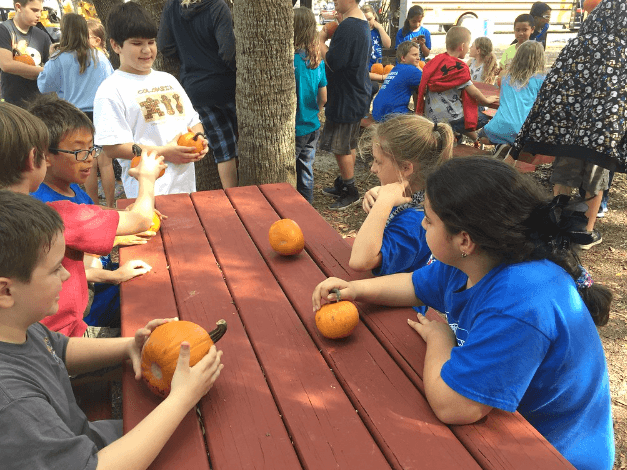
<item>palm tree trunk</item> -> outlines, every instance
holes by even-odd
[[[236,44],[237,69],[236,96],[239,136],[239,185],[247,185],[278,182],[296,183],[294,146],[296,101],[293,62],[293,12],[291,0],[235,0],[233,10]]]

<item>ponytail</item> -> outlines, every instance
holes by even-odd
[[[508,264],[547,259],[562,267],[576,282],[580,294],[597,325],[605,325],[608,321],[612,294],[606,287],[600,286],[585,278],[585,272],[574,249],[574,245],[589,243],[591,235],[586,229],[587,221],[584,208],[571,204],[569,196],[560,195],[547,202],[543,189],[529,176],[521,174],[510,166],[490,157],[459,157],[444,163],[427,178],[427,193],[432,209],[444,223],[448,232],[453,235],[465,230],[480,249],[497,261]]]

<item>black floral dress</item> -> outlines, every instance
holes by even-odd
[[[580,158],[608,169],[625,173],[627,168],[627,0],[603,0],[592,12],[582,26],[576,38],[572,39],[562,50],[548,74],[533,106],[510,152],[514,159],[523,151],[535,154]]]

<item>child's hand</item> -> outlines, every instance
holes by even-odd
[[[382,186],[376,186],[367,191],[364,196],[362,204],[364,211],[368,214],[374,205],[377,199],[379,191]]]
[[[137,330],[134,337],[134,340],[130,342],[127,354],[129,359],[131,360],[136,380],[141,379],[141,353],[143,346],[154,329],[163,324],[172,321],[177,321],[179,318],[170,318],[166,319],[156,319],[151,321],[144,327]]]
[[[420,45],[424,45],[426,44],[426,40],[425,36],[421,35],[416,37],[415,36],[412,40]]]
[[[354,294],[348,282],[340,279],[331,277],[322,282],[316,286],[313,292],[312,297],[313,311],[316,312],[321,308],[321,300],[333,301],[337,300],[337,294],[330,292],[334,289],[339,289],[341,298],[343,300],[354,300]]]
[[[147,243],[149,238],[153,237],[156,233],[151,231],[145,231],[147,232],[142,232],[135,235],[116,236],[114,240],[114,246],[127,246],[142,245]]]
[[[381,186],[379,190],[377,200],[384,201],[391,203],[394,207],[411,201],[411,197],[406,197],[405,194],[409,186],[409,181],[403,181],[402,183],[400,182],[388,184]]]
[[[167,161],[176,164],[185,164],[198,161],[203,158],[207,152],[203,148],[203,152],[196,152],[196,148],[192,147],[180,146],[177,142],[182,133],[178,133],[174,139],[163,147],[163,155]]]
[[[451,344],[451,346],[455,346],[457,342],[455,335],[449,325],[438,321],[432,321],[428,319],[423,315],[419,313],[417,316],[417,321],[415,321],[408,319],[409,326],[418,332],[418,333],[426,343],[435,339],[439,338]]]
[[[131,279],[136,277],[148,273],[152,269],[150,265],[140,260],[132,260],[127,262],[116,270],[117,278],[118,283],[124,282]]]
[[[154,150],[149,155],[144,149],[141,156],[139,165],[129,169],[128,174],[137,179],[144,177],[151,179],[154,183],[158,177],[161,171],[167,169],[167,164],[165,164],[163,156],[158,156]]]
[[[493,106],[498,107],[498,106],[500,102],[500,97],[498,96],[489,96],[491,97],[486,97],[486,101],[488,106],[492,105]]]
[[[216,346],[212,345],[209,351],[197,364],[192,367],[189,366],[190,356],[190,344],[184,341],[181,345],[179,357],[175,372],[172,379],[171,386],[171,391],[168,398],[184,400],[190,408],[196,404],[212,387],[224,366],[221,363],[222,351],[217,351]]]

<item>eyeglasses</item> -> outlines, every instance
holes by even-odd
[[[542,19],[543,18],[547,20],[550,20],[551,16],[550,14],[545,14],[547,15],[542,15]]]
[[[92,155],[95,159],[99,156],[102,151],[102,147],[96,145],[87,150],[75,150],[73,151],[53,148],[49,148],[49,152],[50,151],[57,153],[61,153],[74,154],[76,161],[81,162],[87,160]]]

